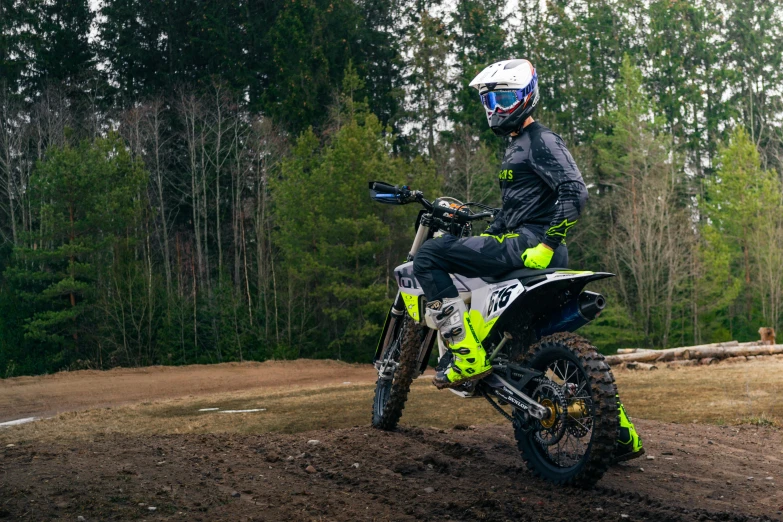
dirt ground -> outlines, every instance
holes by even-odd
[[[368,427],[373,377],[372,367],[329,362],[299,362],[84,372],[0,381],[0,420],[70,411],[56,417],[0,430],[0,519],[39,520],[289,520],[359,520],[686,521],[783,520],[783,432],[779,429],[782,362],[751,362],[741,365],[644,372],[616,371],[627,404],[645,441],[646,457],[612,467],[593,491],[555,488],[530,476],[516,450],[512,430],[481,400],[462,400],[447,392],[437,392],[423,378],[415,383],[399,430],[390,434]],[[226,409],[257,409],[254,413],[220,415]]]
[[[269,361],[262,363],[232,363],[176,367],[162,366],[142,368],[120,368],[107,371],[89,371],[63,372],[46,376],[22,377],[0,380],[0,422],[26,417],[44,417],[68,411],[75,411],[147,401],[239,391],[251,389],[294,389],[304,386],[339,384],[343,382],[375,382],[372,366],[328,361],[297,360],[293,361]]]
[[[652,421],[637,421],[652,460],[644,459],[614,466],[593,492],[553,487],[530,476],[516,452],[509,425],[447,430],[404,428],[390,434],[363,427],[285,435],[177,435],[145,437],[110,436],[66,445],[28,443],[0,449],[0,516],[26,520],[132,520],[331,520],[338,521],[471,520],[602,521],[606,520],[693,521],[781,520],[783,469],[780,432],[770,428],[673,425]]]

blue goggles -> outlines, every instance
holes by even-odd
[[[520,103],[526,99],[533,91],[537,84],[537,73],[534,72],[533,76],[529,84],[524,89],[490,91],[481,95],[482,103],[486,109],[492,111],[496,110],[503,111],[507,111],[515,108]]]

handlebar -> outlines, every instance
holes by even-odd
[[[452,223],[455,218],[459,221],[465,223],[481,219],[493,217],[498,210],[480,203],[473,203],[454,205],[449,203],[448,208],[441,208],[441,204],[437,206],[438,211],[436,213],[436,205],[425,198],[423,192],[416,190],[412,190],[407,186],[394,186],[385,182],[369,181],[370,196],[377,202],[388,204],[403,205],[415,202],[420,203],[427,211],[436,214],[435,218],[444,218]],[[474,214],[470,212],[469,206],[476,206],[484,210],[484,212]]]
[[[472,221],[480,219],[489,218],[493,217],[495,215],[491,212],[484,212],[476,214],[466,214],[460,211],[461,217],[467,221]]]
[[[484,205],[481,206],[492,211],[471,214],[463,210],[459,209],[456,212],[463,221],[473,221],[486,218],[492,218],[498,210]],[[411,191],[409,197],[419,202],[429,211],[433,211],[433,204],[424,197],[422,191]],[[464,204],[463,208],[466,208],[474,203]]]

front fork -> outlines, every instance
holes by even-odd
[[[382,358],[385,347],[389,346],[397,329],[397,325],[402,319],[405,312],[405,306],[399,289],[390,310],[387,315],[380,339],[375,351],[374,364],[378,367],[378,361]],[[415,237],[406,261],[412,261],[421,246],[427,239],[429,232],[429,228],[420,224],[417,229]]]
[[[391,378],[397,366],[397,362],[388,359],[386,352],[394,342],[395,336],[399,334],[401,323],[405,318],[405,306],[399,291],[387,316],[377,348],[374,359],[374,365],[379,372],[379,378]],[[423,339],[418,348],[417,363],[417,376],[421,374],[426,370],[431,352],[437,336],[437,331],[427,328]]]
[[[392,345],[395,337],[399,332],[399,326],[406,312],[405,304],[399,290],[387,315],[375,353],[373,362],[379,373],[379,378],[390,378],[396,368],[396,364],[392,361],[385,361],[386,357],[385,351]],[[419,375],[425,371],[434,342],[436,332],[429,330],[419,349],[419,353],[417,358]],[[413,259],[423,243],[427,240],[430,232],[428,227],[420,224],[408,255],[408,262]],[[391,367],[390,363],[394,363],[393,370]]]

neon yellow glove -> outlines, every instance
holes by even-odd
[[[541,243],[536,246],[525,250],[521,256],[523,262],[526,267],[534,269],[544,269],[548,267],[552,259],[554,251],[542,243]]]

